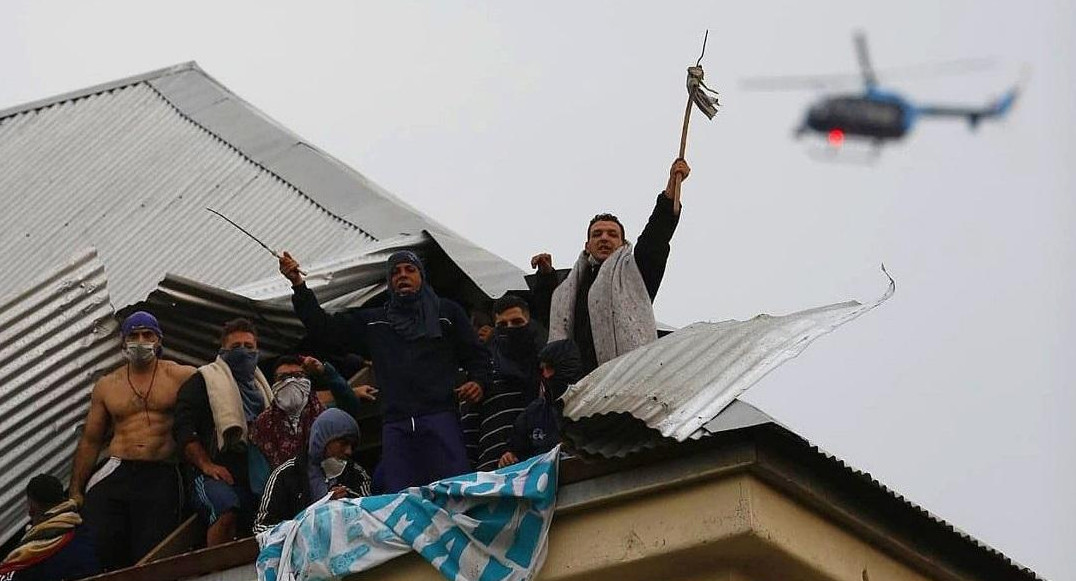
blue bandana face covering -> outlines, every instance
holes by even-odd
[[[229,367],[234,377],[239,381],[249,380],[253,378],[254,371],[257,365],[258,357],[259,352],[255,349],[248,349],[241,347],[230,349],[223,349],[218,352],[222,359]]]
[[[390,256],[386,264],[386,280],[390,289],[389,300],[386,310],[389,323],[398,334],[408,341],[424,338],[441,338],[441,330],[439,316],[439,299],[428,282],[426,272],[420,259],[411,251],[399,251]],[[400,263],[408,263],[413,265],[420,271],[421,281],[419,289],[415,293],[402,294],[391,290],[393,269]]]

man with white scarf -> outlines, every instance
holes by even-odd
[[[269,405],[273,397],[270,384],[257,366],[258,354],[257,329],[248,319],[236,319],[225,323],[221,334],[220,349],[214,361],[201,367],[181,387],[176,399],[173,435],[177,446],[187,464],[186,476],[192,503],[207,525],[206,546],[222,544],[248,532],[252,523],[257,501],[252,480],[252,469],[263,468],[268,476],[268,466],[249,438],[250,425]]]
[[[657,339],[656,326],[652,305],[663,277],[670,249],[669,243],[678,223],[681,208],[673,199],[674,182],[679,174],[681,182],[689,176],[690,168],[682,158],[672,163],[666,188],[657,198],[655,207],[635,246],[627,241],[623,226],[617,217],[611,214],[599,214],[590,221],[584,248],[568,276],[559,285],[550,253],[534,255],[530,264],[537,269],[537,282],[535,290],[536,311],[542,314],[548,313],[549,341],[572,338],[580,349],[584,373],[588,373],[603,363]]]

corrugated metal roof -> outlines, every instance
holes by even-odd
[[[1010,573],[1017,573],[1022,578],[1028,578],[1040,581],[1046,581],[1031,569],[1017,562],[998,550],[986,544],[891,489],[867,472],[859,470],[846,463],[841,459],[810,443],[797,434],[787,432],[793,437],[800,440],[814,452],[818,458],[830,465],[832,469],[857,479],[866,485],[875,489],[880,493],[898,502],[911,512],[922,518],[927,520],[947,533],[958,537],[978,550],[988,554],[1010,569],[1007,571],[997,570],[999,580],[1013,578]]]
[[[729,321],[718,323],[696,323],[604,364],[571,388],[565,396],[564,415],[573,420],[604,414],[627,413],[669,438],[681,441],[706,435],[705,426],[717,417],[733,400],[779,365],[801,353],[812,341],[871,310],[892,296],[896,285],[890,277],[889,287],[880,299],[865,305],[852,301],[803,311],[783,316],[759,315],[747,321]]]
[[[0,390],[0,455],[3,459],[3,469],[0,473],[0,539],[10,538],[27,522],[24,486],[33,475],[48,473],[58,477],[66,484],[70,475],[71,457],[79,435],[75,429],[88,410],[89,394],[98,375],[120,364],[122,360],[117,327],[110,304],[104,269],[95,252],[91,250],[81,253],[16,294],[7,296],[0,305],[0,377],[4,378]]]
[[[54,265],[72,247],[95,246],[109,274],[113,301],[122,306],[143,298],[167,272],[226,287],[263,277],[276,271],[275,259],[204,208],[217,209],[272,243],[312,256],[326,257],[372,242],[372,237],[321,208],[312,200],[187,119],[144,82],[0,119],[0,187],[7,210],[0,218],[6,250],[28,265]],[[0,280],[0,294],[10,290],[16,278]]]
[[[351,254],[377,239],[428,231],[475,265],[467,271],[485,273],[476,283],[494,297],[511,287],[525,289],[517,267],[465,240],[337,160],[298,137],[225,88],[191,62],[0,112],[0,192],[9,209],[0,220],[6,246],[27,263],[46,269],[59,262],[70,248],[96,246],[112,282],[113,300],[122,307],[144,298],[167,273],[226,289],[275,275],[275,262],[264,251],[203,208],[218,209],[276,248],[290,250],[310,264]],[[0,294],[12,290],[10,278],[0,282]]]
[[[223,86],[193,63],[161,71],[168,74],[155,75],[147,81],[163,96],[190,119],[227,142],[248,157],[305,193],[331,212],[357,225],[365,232],[378,239],[424,230],[451,231],[447,228],[379,186],[371,180],[285,128]]]

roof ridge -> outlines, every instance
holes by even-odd
[[[197,62],[193,60],[174,65],[88,87],[17,105],[0,110],[0,120],[24,113],[31,112],[50,107],[64,102],[73,101],[145,82],[154,79],[187,71],[197,71],[205,75],[205,71],[198,66]]]
[[[328,208],[318,200],[265,164],[254,158],[236,145],[194,118],[168,98],[161,90],[152,83],[146,81],[168,75],[160,75],[156,77],[151,77],[138,82],[144,84],[185,120],[211,136],[249,162],[255,165],[296,192],[320,210],[344,224],[353,228],[376,241],[378,238],[363,228]],[[183,68],[177,67],[173,73],[194,71],[204,76],[227,93],[260,115],[267,118],[265,114],[255,108],[226,87],[191,61],[193,67]]]

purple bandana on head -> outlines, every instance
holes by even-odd
[[[138,311],[126,317],[121,326],[121,334],[125,339],[134,329],[144,328],[153,331],[159,338],[163,338],[163,334],[160,327],[157,319],[150,313],[143,311]]]

